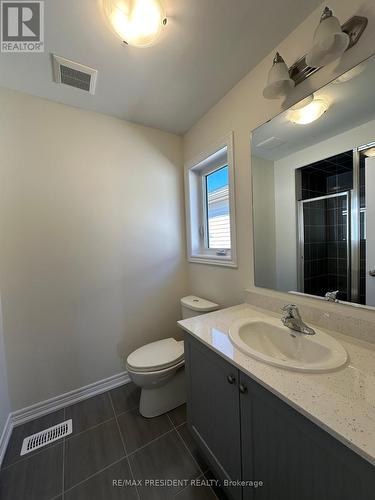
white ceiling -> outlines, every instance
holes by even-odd
[[[340,78],[314,93],[315,97],[324,99],[330,106],[327,112],[315,122],[307,125],[300,125],[292,123],[289,118],[289,110],[280,114],[254,131],[252,135],[252,155],[271,160],[278,160],[327,139],[375,119],[375,55],[347,73],[349,80],[344,81]],[[283,144],[271,149],[257,145],[272,137],[282,140]]]
[[[177,133],[184,133],[210,108],[320,4],[319,0],[164,0],[169,20],[161,40],[155,46],[145,49],[128,48],[109,30],[104,21],[97,0],[45,0],[45,54],[0,54],[0,85],[67,104],[116,116],[120,118]],[[95,68],[99,71],[96,95],[92,96],[76,89],[53,83],[50,56],[51,52]]]

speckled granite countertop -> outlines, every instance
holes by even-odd
[[[266,388],[374,465],[375,465],[375,345],[319,327],[316,327],[340,341],[349,354],[349,361],[345,366],[333,372],[314,374],[295,372],[268,365],[242,353],[231,343],[228,334],[229,327],[236,320],[248,317],[279,317],[274,312],[244,304],[177,322],[181,327]]]

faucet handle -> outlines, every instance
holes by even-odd
[[[281,311],[285,312],[290,313],[295,310],[298,310],[297,305],[293,304],[288,304],[284,306],[283,306],[281,310]]]
[[[325,300],[331,302],[338,302],[337,295],[339,294],[339,290],[335,290],[337,291],[330,291],[325,294]]]
[[[298,308],[296,304],[288,304],[283,307],[282,310],[284,313],[284,318],[290,318],[301,319],[300,313]]]

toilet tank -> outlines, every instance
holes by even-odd
[[[219,309],[219,305],[208,300],[195,296],[191,295],[182,298],[181,301],[182,319],[185,319],[203,314],[214,311]]]

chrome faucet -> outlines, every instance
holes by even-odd
[[[335,302],[335,303],[339,302],[337,298],[337,296],[339,292],[339,290],[336,291],[328,292],[325,294],[325,300],[331,302]]]
[[[310,327],[304,323],[302,319],[297,306],[293,304],[290,304],[283,307],[282,310],[284,313],[281,320],[283,325],[295,331],[308,335],[314,335],[316,332]]]

